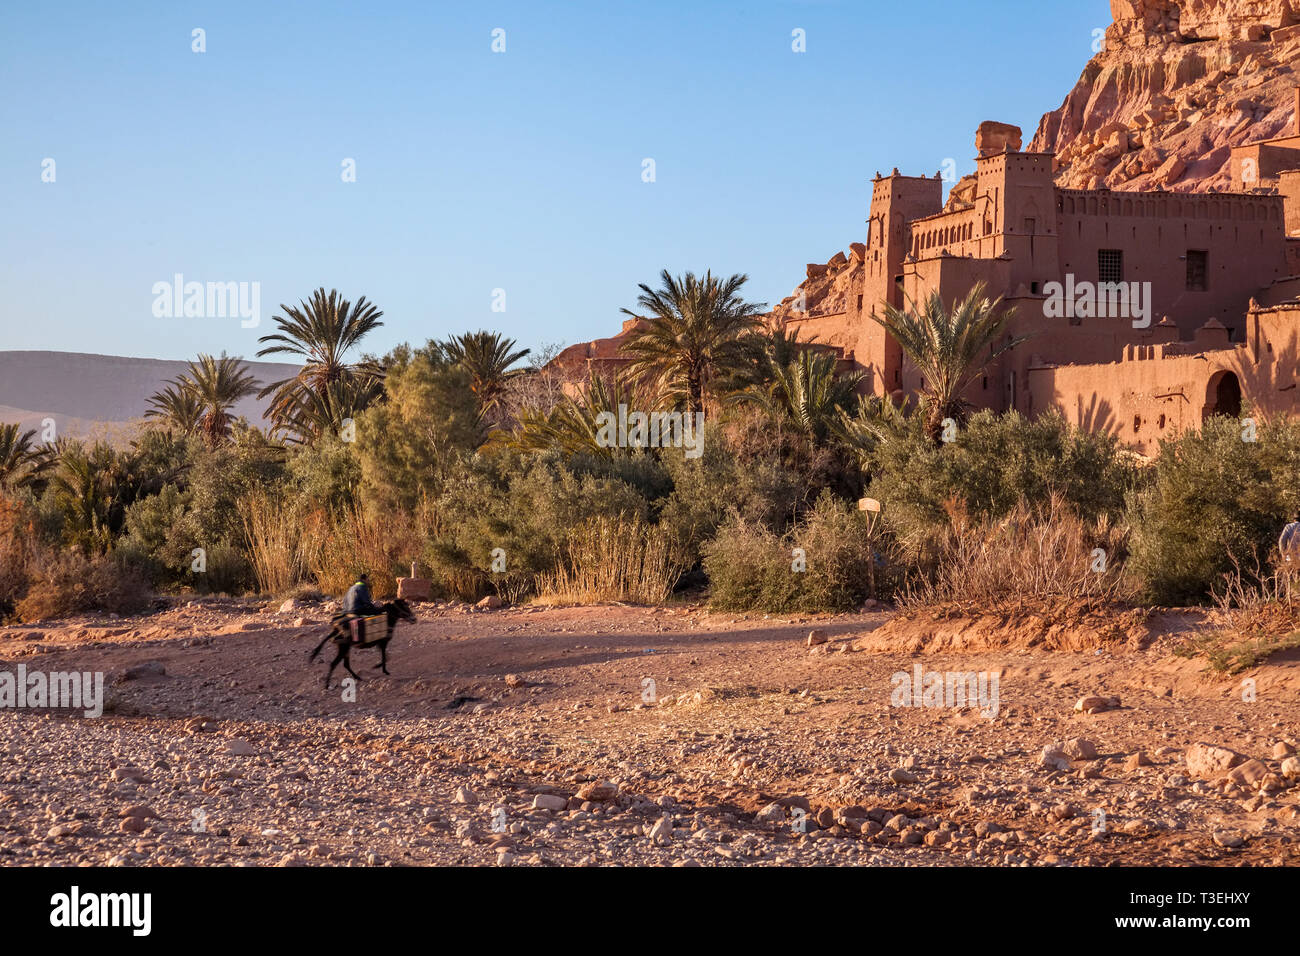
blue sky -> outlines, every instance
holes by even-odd
[[[320,285],[377,303],[387,323],[366,343],[370,352],[475,328],[499,329],[528,347],[612,335],[643,281],[656,285],[660,269],[749,273],[749,298],[774,304],[793,290],[809,261],[822,262],[862,237],[872,175],[878,170],[932,175],[951,157],[960,175],[973,170],[973,129],[985,118],[1017,123],[1029,139],[1042,113],[1058,106],[1090,58],[1093,31],[1110,23],[1108,0],[888,3],[829,0],[726,2],[338,2],[94,3],[6,4],[0,12],[0,272],[6,308],[0,349],[47,349],[187,359],[201,351],[252,356],[282,302],[295,303]],[[189,282],[260,282],[261,327],[245,329],[237,318],[156,318],[153,287],[179,273]],[[806,31],[806,53],[791,51],[794,29]],[[206,53],[192,52],[193,29],[205,30]],[[342,182],[343,160],[355,160],[356,182]],[[491,52],[496,28],[505,30],[505,53]],[[54,159],[55,182],[41,182],[45,159]],[[505,289],[505,312],[493,311],[495,289]],[[642,181],[646,158],[655,162],[655,182]]]

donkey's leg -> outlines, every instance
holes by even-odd
[[[339,645],[337,654],[329,667],[325,681],[325,687],[328,691],[330,687],[330,681],[333,671],[340,661],[344,660],[345,654],[345,645]]]
[[[381,662],[375,667],[381,668],[383,673],[387,676],[389,673],[386,664],[386,652],[389,641],[386,639],[379,643],[379,647],[381,652]]]
[[[324,646],[336,633],[338,629],[332,629],[322,640],[311,653],[309,656],[309,661],[314,661],[320,653]]]
[[[352,670],[350,663],[350,647],[345,645],[342,650],[344,667],[353,678],[359,683],[363,680],[361,677]]]

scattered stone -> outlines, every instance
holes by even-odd
[[[619,786],[608,780],[598,780],[586,784],[578,790],[577,795],[581,800],[601,803],[615,800],[619,793]]]
[[[1265,779],[1270,773],[1269,768],[1261,761],[1252,759],[1233,768],[1227,775],[1227,779],[1236,784],[1244,786],[1256,785]]]
[[[567,809],[568,799],[561,796],[550,794],[538,794],[534,797],[532,808],[557,812]]]
[[[151,818],[160,819],[159,815],[150,807],[146,805],[131,805],[119,812],[119,817],[125,818],[132,817]]]
[[[1247,761],[1248,757],[1224,747],[1199,742],[1186,749],[1185,760],[1189,773],[1193,776],[1204,778],[1220,777],[1233,768]]]
[[[1074,706],[1074,711],[1090,714],[1103,712],[1121,707],[1120,698],[1091,695],[1080,698]]]
[[[826,644],[828,640],[826,633],[822,630],[813,630],[809,632],[807,639],[807,646],[811,647]]]
[[[479,601],[475,606],[478,610],[495,610],[503,607],[505,602],[498,595],[488,595]]]
[[[919,779],[917,775],[903,768],[896,768],[890,772],[889,777],[894,783],[901,784],[915,784]]]
[[[253,756],[256,752],[255,748],[246,740],[242,738],[232,738],[226,745],[226,753],[233,756]]]
[[[1124,770],[1133,771],[1145,766],[1150,766],[1154,764],[1145,751],[1139,750],[1128,757],[1124,765]]]
[[[1243,846],[1246,842],[1244,837],[1238,833],[1227,831],[1215,831],[1212,838],[1214,843],[1222,847],[1231,849]]]
[[[1090,740],[1083,738],[1072,738],[1064,743],[1061,747],[1062,752],[1070,759],[1084,761],[1097,759],[1097,750],[1095,744]]]
[[[153,660],[129,667],[124,672],[121,681],[129,681],[151,678],[162,677],[166,675],[165,667],[160,661]]]
[[[505,674],[504,680],[507,686],[513,689],[517,689],[527,686],[527,681],[518,675],[513,673]]]

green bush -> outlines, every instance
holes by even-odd
[[[960,499],[971,518],[979,522],[1003,518],[1023,503],[1035,511],[1046,509],[1054,494],[1084,521],[1122,516],[1127,495],[1141,479],[1137,466],[1112,436],[1085,432],[1072,426],[1056,415],[1045,415],[1031,422],[1015,412],[1000,414],[983,410],[972,417],[953,442],[936,445],[914,426],[885,437],[872,452],[869,494],[883,503],[885,521],[915,552],[924,550],[949,522],[945,502]]]
[[[438,495],[447,476],[461,457],[472,453],[485,439],[476,398],[470,387],[472,378],[464,368],[450,363],[435,346],[419,350],[399,349],[393,353],[386,377],[384,401],[363,411],[356,420],[356,447],[366,500],[385,511],[412,514],[427,500]]]
[[[1293,517],[1300,502],[1300,423],[1282,420],[1261,425],[1255,442],[1244,441],[1240,421],[1217,416],[1208,420],[1200,432],[1189,432],[1162,444],[1149,486],[1131,497],[1129,519],[1132,526],[1129,566],[1141,582],[1146,597],[1157,603],[1171,604],[1202,601],[1237,561],[1245,570],[1264,563],[1283,526]]]
[[[562,557],[569,533],[591,518],[624,516],[647,518],[648,502],[630,485],[618,479],[576,474],[568,469],[557,452],[539,454],[505,453],[475,456],[458,464],[446,480],[443,492],[433,504],[436,531],[424,557],[446,592],[469,600],[506,586],[512,598],[535,591],[536,576],[554,572]],[[505,551],[505,574],[491,572],[494,549]]]
[[[740,520],[729,523],[704,548],[704,568],[710,580],[710,602],[716,609],[737,611],[760,610],[779,613],[844,611],[857,609],[871,593],[873,545],[864,517],[849,505],[824,492],[804,521],[781,536],[762,526]],[[884,593],[891,585],[877,559],[877,594]],[[804,571],[796,570],[796,549],[802,549],[806,563]],[[876,555],[880,555],[881,543],[876,542]]]

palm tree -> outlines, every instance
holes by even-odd
[[[837,374],[837,357],[832,353],[805,349],[784,366],[774,367],[772,382],[765,388],[755,386],[737,394],[737,400],[756,404],[772,415],[792,422],[800,432],[815,443],[823,442],[838,423],[841,411],[853,403],[856,391],[864,377],[864,372],[856,371]]]
[[[285,410],[276,429],[291,442],[299,444],[313,444],[326,433],[340,435],[345,423],[371,404],[383,393],[383,381],[379,378],[357,378],[337,380],[320,392],[307,388],[293,392],[293,407]]]
[[[991,302],[985,296],[983,282],[975,285],[966,298],[951,309],[947,308],[938,292],[931,293],[920,309],[913,301],[906,312],[886,303],[884,319],[872,314],[872,318],[890,334],[920,371],[925,383],[923,393],[927,401],[926,431],[936,442],[942,434],[944,419],[964,420],[969,406],[961,396],[987,366],[1005,352],[1024,342],[1027,337],[1011,338],[997,343],[1014,313],[1014,309],[1000,310],[1001,298]]]
[[[234,420],[229,410],[241,399],[256,392],[259,384],[247,371],[247,367],[239,358],[227,356],[223,353],[219,358],[201,354],[197,362],[190,362],[188,370],[173,383],[175,387],[191,392],[200,409],[197,421],[197,431],[212,448],[225,442],[229,438]]]
[[[0,424],[0,488],[20,488],[32,485],[54,464],[47,451],[32,443],[37,430],[31,429],[20,433],[18,424]]]
[[[120,477],[113,465],[111,452],[100,446],[88,451],[79,443],[63,443],[60,448],[59,465],[51,481],[55,504],[62,513],[65,524],[65,533],[71,542],[81,547],[86,553],[107,548],[113,537],[111,524],[113,507],[118,497],[116,490]]]
[[[145,417],[156,420],[168,430],[174,431],[183,436],[196,434],[203,410],[195,390],[184,385],[178,379],[170,382],[161,390],[150,397]]]
[[[706,401],[714,397],[716,380],[741,365],[746,352],[739,339],[757,327],[757,316],[764,310],[764,304],[744,302],[738,292],[749,277],[740,273],[722,281],[708,272],[701,278],[690,272],[676,279],[666,269],[661,272],[662,289],[654,290],[642,283],[638,305],[645,314],[644,326],[631,334],[620,350],[631,358],[626,374],[655,384],[664,402],[692,413],[703,409]],[[624,313],[640,320],[638,313],[623,308]]]
[[[368,333],[383,325],[379,320],[383,313],[361,296],[355,304],[340,298],[336,290],[326,293],[323,287],[312,293],[309,303],[301,300],[299,308],[280,305],[286,316],[274,316],[279,332],[262,336],[258,341],[270,344],[257,355],[290,354],[304,359],[304,366],[295,377],[268,384],[258,396],[275,395],[264,416],[275,422],[277,431],[292,431],[304,408],[316,408],[319,413],[312,416],[318,420],[341,421],[362,408],[339,409],[334,403],[342,396],[364,399],[368,405],[381,391],[375,386],[382,380],[383,371],[379,363],[367,357],[352,363],[346,357]],[[341,382],[349,384],[342,392],[335,387]]]
[[[626,382],[608,381],[593,373],[579,397],[566,396],[550,410],[526,407],[519,413],[517,426],[513,432],[498,430],[491,433],[489,445],[500,445],[522,451],[542,451],[555,448],[567,456],[583,454],[601,458],[614,458],[628,453],[615,447],[602,444],[598,438],[600,427],[598,417],[604,413],[618,415],[620,405],[643,410],[646,403]]]
[[[471,377],[471,388],[478,399],[481,413],[489,418],[498,408],[510,380],[525,373],[528,369],[511,369],[510,367],[530,354],[530,349],[515,350],[516,340],[502,337],[499,333],[479,330],[452,337],[439,344],[446,356],[466,369]]]
[[[908,404],[905,400],[900,407],[887,397],[872,395],[863,396],[859,395],[854,413],[850,415],[847,410],[841,409],[838,420],[833,429],[835,439],[855,455],[863,468],[869,470],[872,458],[881,444],[904,433],[915,421],[909,417]]]
[[[732,370],[718,380],[717,389],[720,393],[725,394],[765,388],[775,382],[780,371],[796,360],[808,346],[817,344],[817,336],[801,341],[796,330],[787,331],[783,325],[778,327],[761,327],[740,337],[738,344],[743,350],[743,360]]]

